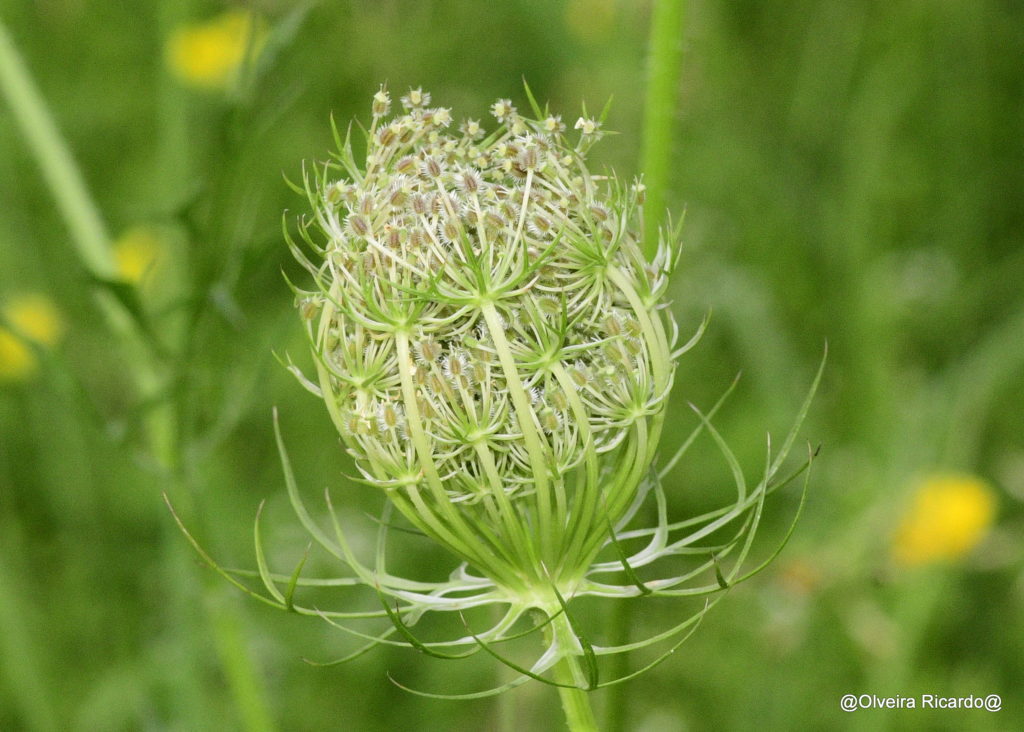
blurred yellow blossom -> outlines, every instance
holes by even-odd
[[[38,366],[37,358],[31,349],[24,341],[9,330],[0,325],[0,381],[21,381],[30,377],[36,370]]]
[[[47,296],[37,293],[27,293],[11,297],[5,303],[2,310],[4,318],[19,334],[43,346],[52,347],[60,340],[64,332],[64,324],[60,314],[53,302]]]
[[[237,71],[251,49],[253,54],[258,52],[266,34],[262,20],[248,11],[234,8],[208,20],[179,28],[168,38],[166,46],[166,59],[172,73],[187,85],[210,90],[224,89],[232,82]]]
[[[31,377],[38,368],[38,359],[29,341],[44,347],[52,347],[58,343],[64,332],[64,324],[59,312],[51,300],[42,294],[28,293],[9,298],[2,307],[3,319],[9,327],[0,326],[0,381],[20,381]]]
[[[599,42],[604,40],[613,32],[616,10],[616,0],[569,0],[565,8],[565,21],[571,33],[581,40],[588,42]]]
[[[916,565],[959,558],[974,548],[985,536],[994,519],[995,509],[995,494],[991,487],[977,477],[965,475],[943,475],[929,477],[920,483],[910,506],[894,536],[892,547],[892,555],[895,561],[904,565]]]
[[[124,281],[138,286],[158,265],[163,247],[158,234],[150,228],[139,226],[125,231],[113,244],[117,275]]]

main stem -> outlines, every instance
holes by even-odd
[[[559,692],[568,729],[573,732],[597,731],[596,721],[585,692],[578,688],[570,688],[560,687]],[[568,679],[564,678],[567,674],[559,673],[568,659],[559,663],[555,670],[555,679],[561,683],[568,683],[571,679],[571,670]]]
[[[554,667],[554,681],[559,684],[559,694],[568,729],[572,732],[597,732],[598,728],[587,692],[581,686],[586,683],[579,662],[579,656],[574,653],[578,644],[565,612],[555,612],[545,629],[545,639],[549,644],[553,640],[566,652]]]

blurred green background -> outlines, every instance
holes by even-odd
[[[51,195],[5,101],[0,106],[0,303],[5,307],[0,364],[0,730],[455,729],[559,729],[557,694],[533,683],[496,701],[442,702],[405,693],[387,679],[430,691],[472,692],[502,679],[492,659],[442,662],[406,649],[379,648],[343,666],[319,668],[302,661],[340,658],[358,643],[320,621],[278,613],[246,598],[199,565],[160,497],[165,490],[202,543],[227,566],[253,567],[252,520],[263,499],[268,550],[278,571],[289,572],[308,542],[288,508],[271,426],[276,405],[298,477],[312,505],[326,485],[368,551],[381,496],[344,478],[351,469],[325,411],[273,357],[310,361],[283,272],[302,279],[281,236],[281,213],[307,205],[284,184],[333,148],[329,120],[369,119],[369,99],[383,81],[397,94],[420,84],[457,117],[485,118],[492,100],[508,96],[523,108],[522,78],[571,123],[583,103],[596,110],[613,96],[608,136],[591,156],[628,178],[638,172],[650,3],[624,0],[253,1],[266,40],[255,64],[224,80],[215,71],[230,63],[206,24],[240,5],[194,1],[0,0],[0,17],[38,84],[118,247],[118,272],[131,283],[161,348],[158,388],[132,388],[133,357],[113,339]],[[686,213],[683,258],[672,288],[673,308],[686,333],[711,309],[709,333],[680,364],[663,452],[698,423],[687,403],[709,408],[740,370],[744,377],[716,423],[754,477],[762,464],[765,431],[784,436],[829,341],[828,371],[800,438],[820,448],[806,508],[791,542],[768,570],[730,592],[681,650],[612,700],[597,692],[598,712],[612,704],[628,730],[815,729],[1024,729],[1024,294],[1024,4],[1003,0],[930,2],[695,0],[689,3],[669,205]],[[730,472],[707,440],[670,474],[669,498],[675,518],[730,500]],[[839,711],[846,694],[1002,696],[1003,711]],[[636,637],[669,627],[694,608],[642,600],[629,610]],[[799,487],[774,495],[758,551],[769,554],[797,508]],[[405,563],[433,574],[450,565],[440,553],[422,545]],[[197,69],[175,62],[175,42],[210,54]],[[333,607],[374,605],[340,594]],[[314,555],[309,567],[330,574],[330,563]]]

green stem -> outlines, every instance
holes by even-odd
[[[88,272],[100,281],[116,279],[116,265],[107,230],[70,152],[2,21],[0,21],[0,91],[10,107],[12,115],[37,163],[71,235],[71,241]],[[157,389],[157,380],[134,327],[132,316],[108,290],[97,290],[99,306],[115,335],[122,338],[131,351],[125,361],[134,365],[132,374],[144,395]]]
[[[242,728],[250,732],[272,732],[276,729],[271,712],[265,700],[262,682],[251,659],[243,629],[240,625],[240,614],[234,604],[235,597],[209,599],[212,592],[207,592],[207,615],[213,627],[213,634],[221,664],[238,711],[241,717]]]
[[[650,260],[656,255],[659,240],[658,228],[666,207],[666,192],[672,167],[672,138],[675,125],[677,100],[683,60],[683,40],[686,0],[655,0],[650,29],[648,70],[644,114],[643,143],[641,166],[646,187],[646,198],[643,210],[644,255]],[[627,716],[625,686],[618,684],[609,688],[605,717],[607,728],[613,732],[623,729]],[[625,601],[618,603],[608,625],[612,645],[623,645],[627,643],[633,616],[634,603]],[[614,676],[626,676],[629,670],[626,654],[616,656]],[[647,342],[657,343],[667,350],[663,332],[657,328],[658,338]],[[633,303],[638,316],[645,312],[641,304]]]
[[[30,584],[19,582],[15,566],[7,566],[7,557],[14,561],[20,554],[12,536],[12,521],[4,524],[6,536],[0,552],[0,681],[7,679],[0,687],[0,691],[6,691],[16,722],[19,718],[28,728],[44,732],[61,729],[55,708],[55,688],[48,683],[30,621],[34,614],[22,589]]]
[[[607,732],[624,732],[627,715],[627,705],[626,684],[619,683],[608,687],[605,693],[605,709],[604,722]],[[616,646],[628,644],[633,619],[635,602],[631,599],[623,599],[613,604],[608,623],[608,632]],[[612,655],[609,672],[609,678],[619,678],[627,676],[630,671],[628,655],[624,653]]]
[[[585,683],[584,675],[579,663],[579,656],[567,652],[554,667],[554,679],[559,685],[559,694],[568,729],[572,732],[598,732],[595,717],[586,691],[582,687]],[[545,638],[550,643],[552,639],[557,639],[560,649],[573,649],[578,645],[565,613],[556,614],[545,629]]]
[[[68,149],[31,78],[2,21],[0,21],[0,89],[6,98],[14,117],[39,165],[71,232],[74,244],[90,272],[101,279],[111,279],[116,271],[114,259],[109,246],[109,238],[102,220],[87,191],[85,185]]]
[[[587,693],[581,689],[560,687],[559,692],[567,726],[571,732],[580,732],[597,731],[595,718],[587,697]],[[565,683],[565,674],[560,672],[567,660],[560,662],[555,671],[555,678],[561,683]]]
[[[651,23],[649,59],[644,116],[642,163],[646,193],[644,209],[644,250],[648,260],[654,257],[658,242],[658,227],[664,213],[668,181],[672,166],[672,138],[676,115],[676,105],[683,58],[682,36],[685,13],[685,0],[655,0]]]

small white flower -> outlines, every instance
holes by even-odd
[[[435,127],[444,128],[448,127],[452,122],[451,110],[447,108],[437,108],[426,113],[425,112],[424,121],[434,125]]]
[[[422,88],[409,89],[411,90],[399,100],[404,108],[408,110],[425,107],[431,100],[431,93],[422,91]]]
[[[504,123],[513,115],[516,113],[516,109],[508,99],[500,99],[492,105],[490,110],[492,115],[500,122]]]
[[[478,140],[484,136],[485,132],[478,120],[472,119],[467,119],[460,126],[460,131],[470,139],[473,140]]]
[[[543,128],[546,132],[553,133],[560,133],[565,130],[566,126],[562,121],[561,115],[548,116],[543,122]]]

